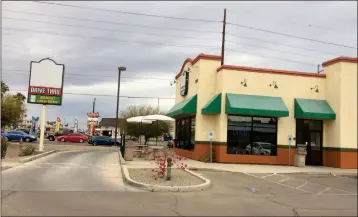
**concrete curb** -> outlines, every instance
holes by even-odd
[[[207,189],[211,187],[211,181],[208,179],[187,169],[184,170],[194,176],[195,176],[204,181],[204,183],[199,185],[191,186],[175,186],[177,187],[167,186],[151,185],[139,182],[136,181],[130,178],[129,172],[124,159],[123,158],[120,152],[117,154],[119,155],[119,159],[122,175],[125,183],[126,183],[141,190],[143,190],[153,192],[188,192],[201,191]]]
[[[121,166],[122,170],[122,174],[124,178],[125,182],[132,186],[133,186],[142,190],[153,192],[188,192],[201,191],[207,189],[211,187],[211,182],[210,180],[191,171],[187,169],[184,170],[194,176],[195,176],[204,181],[202,184],[193,186],[169,186],[151,185],[139,182],[136,181],[130,178],[129,172],[126,165]]]
[[[351,171],[333,172],[326,171],[318,172],[307,172],[296,171],[292,172],[274,172],[277,174],[300,174],[319,175],[329,175],[340,176],[344,175],[357,176],[357,172],[355,171]],[[199,171],[221,172],[225,172],[240,173],[245,173],[242,171],[232,171],[223,169],[207,168],[203,168],[189,167],[190,170]],[[267,172],[270,173],[272,172]]]
[[[51,151],[50,151],[39,154],[32,156],[20,158],[19,161],[20,163],[24,163],[38,159],[54,153],[59,151],[57,150],[53,150]]]

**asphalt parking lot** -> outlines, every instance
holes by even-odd
[[[212,188],[206,191],[198,193],[203,200],[208,197],[213,198],[221,197],[226,203],[247,204],[247,208],[256,204],[256,210],[249,212],[240,212],[240,214],[286,215],[301,216],[357,216],[357,176],[338,176],[310,174],[259,174],[241,173],[196,171],[212,181]],[[270,204],[274,208],[273,204],[277,205],[281,205],[282,209],[269,210]],[[230,200],[234,195],[236,202]]]

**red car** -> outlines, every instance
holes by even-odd
[[[85,135],[78,133],[71,133],[67,135],[58,136],[57,139],[57,141],[66,142],[77,142],[81,143],[86,142],[88,141],[88,137]]]

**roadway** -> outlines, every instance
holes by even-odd
[[[118,162],[118,152],[107,150],[94,150],[92,151],[73,151],[61,152],[12,168],[2,171],[2,212],[4,216],[121,216],[234,216],[242,215],[249,216],[293,216],[312,215],[357,216],[357,178],[343,177],[299,175],[285,175],[283,177],[277,177],[270,174],[264,175],[223,172],[198,172],[212,180],[212,188],[202,192],[173,193],[143,192],[124,185]],[[290,182],[283,186],[281,179],[287,180],[291,176]],[[299,180],[306,180],[307,184],[295,183]]]

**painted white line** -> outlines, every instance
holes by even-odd
[[[292,178],[289,177],[278,181],[279,183],[280,181],[280,183],[288,180]]]
[[[314,193],[304,190],[295,188],[295,187],[287,185],[277,182],[272,181],[267,179],[263,179],[258,176],[253,175],[249,173],[244,172],[244,174],[255,177],[256,178],[257,178],[273,183],[287,187],[293,189],[301,191],[305,193],[313,194]]]
[[[302,184],[295,188],[298,189],[309,183],[310,182],[306,182]]]
[[[328,187],[318,192],[317,195],[320,195],[327,191],[331,189],[332,188]]]
[[[260,177],[260,178],[264,179],[264,178],[276,175],[275,173],[268,175]]]

